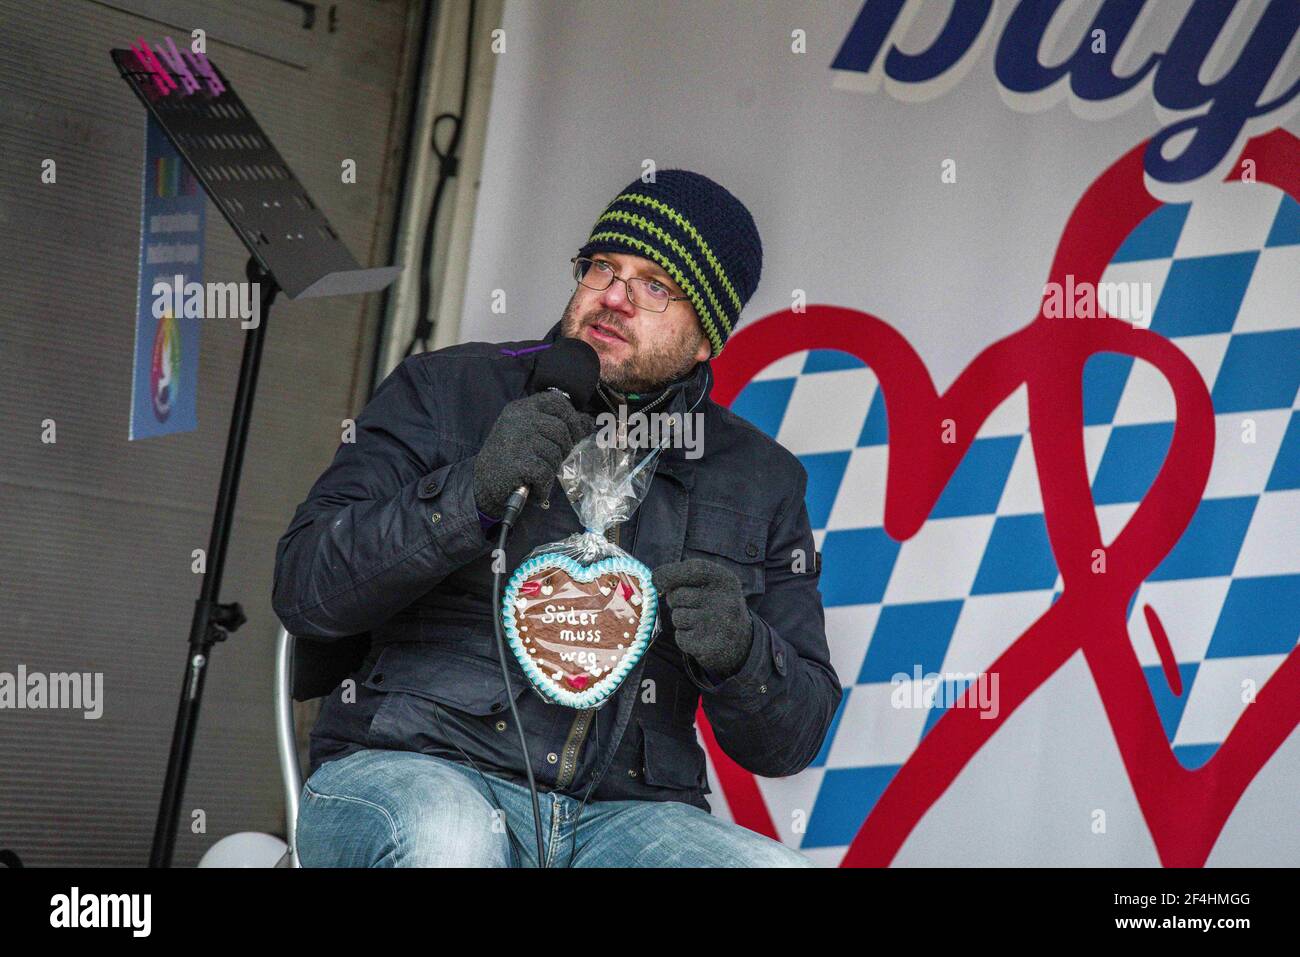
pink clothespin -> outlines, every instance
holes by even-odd
[[[159,44],[157,53],[176,76],[184,90],[184,95],[188,96],[200,89],[199,83],[187,65],[184,58],[180,53],[172,37],[167,36]]]
[[[131,44],[131,48],[135,53],[140,63],[150,74],[159,95],[166,96],[177,88],[177,84],[163,67],[147,42],[141,37],[137,37],[136,42]]]
[[[215,96],[220,95],[226,89],[216,72],[204,54],[196,51],[186,50],[185,55],[193,65],[196,71],[203,79],[210,93]]]

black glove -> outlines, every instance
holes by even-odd
[[[568,398],[556,391],[544,391],[516,400],[505,406],[476,457],[473,486],[476,508],[492,518],[500,518],[510,495],[518,486],[527,485],[531,499],[547,499],[560,465],[577,441],[594,430],[595,421],[592,416],[576,411]]]
[[[740,581],[732,571],[716,563],[701,559],[690,559],[661,566],[654,570],[652,577],[655,587],[671,607],[671,618],[678,646],[697,661],[713,677],[724,679],[737,673],[749,655],[752,639],[752,624]]]

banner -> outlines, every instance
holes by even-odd
[[[142,184],[142,206],[134,365],[129,439],[135,440],[197,429],[197,382],[199,341],[199,318],[173,314],[171,289],[202,282],[204,232],[206,196],[151,114],[146,119],[146,145]],[[166,297],[155,294],[155,284],[163,284],[170,292]]]
[[[605,203],[635,175],[681,166],[717,179],[751,208],[763,238],[764,277],[715,367],[714,396],[795,453],[805,465],[832,659],[846,694],[822,751],[807,770],[784,780],[755,777],[723,754],[700,715],[717,813],[793,845],[824,866],[1297,866],[1296,796],[1300,779],[1300,271],[1300,5],[1290,0],[1255,3],[869,0],[833,3],[508,3],[493,95],[461,338],[468,340],[537,336],[561,315],[567,264]]]

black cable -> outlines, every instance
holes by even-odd
[[[417,16],[420,27],[415,50],[415,73],[413,89],[408,101],[399,172],[397,182],[402,192],[399,201],[409,195],[412,189],[411,171],[418,148],[418,130],[420,91],[424,88],[429,56],[429,44],[430,26],[435,0],[422,0]],[[397,283],[391,283],[381,291],[376,331],[371,352],[367,395],[372,395],[380,380],[380,371],[385,351],[384,346],[390,308]],[[394,216],[388,240],[388,249],[385,262],[396,262],[399,256],[403,224],[401,216]]]
[[[524,732],[518,713],[508,673],[504,640],[500,616],[501,560],[505,553],[506,540],[512,525],[503,521],[497,544],[497,558],[494,562],[493,595],[492,609],[498,657],[510,709],[518,733],[531,799],[535,826],[538,858],[538,867],[546,867],[545,860],[540,807],[538,793]]]
[[[476,0],[471,0],[465,46],[463,78],[459,113],[442,113],[435,119],[431,133],[431,148],[439,161],[438,176],[423,239],[419,263],[420,273],[420,292],[413,336],[404,353],[404,358],[412,355],[417,343],[423,343],[423,348],[427,351],[433,324],[429,317],[432,296],[431,259],[437,222],[445,186],[450,178],[457,176],[459,171],[459,150],[470,87],[474,25],[476,17]],[[453,130],[450,142],[445,153],[438,149],[437,140],[438,126],[446,119],[452,120]]]

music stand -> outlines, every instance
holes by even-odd
[[[245,340],[211,532],[207,568],[193,615],[181,694],[150,858],[150,867],[170,867],[207,666],[213,646],[247,621],[240,603],[218,601],[270,306],[280,290],[293,300],[382,290],[398,276],[402,267],[361,268],[221,72],[204,55],[178,50],[169,38],[156,54],[143,40],[129,49],[111,49],[112,60],[249,252],[247,279],[260,284],[260,322]]]

